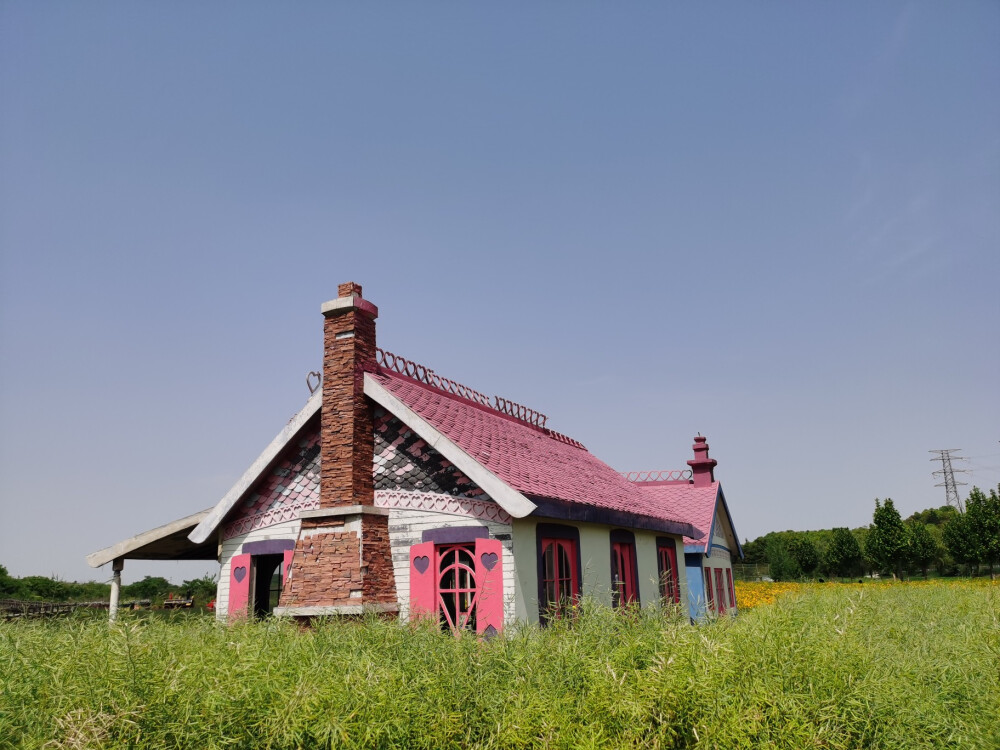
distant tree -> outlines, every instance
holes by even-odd
[[[916,521],[908,523],[908,544],[907,557],[911,564],[920,570],[926,580],[929,565],[936,559],[938,551],[937,545],[926,524]]]
[[[764,564],[767,562],[766,557],[765,544],[762,537],[758,537],[755,541],[745,541],[742,546],[744,554],[743,562],[748,565],[755,564]]]
[[[156,600],[165,598],[171,590],[171,585],[165,578],[159,577],[153,577],[147,575],[140,581],[122,586],[121,596],[126,599],[143,599]]]
[[[872,524],[865,545],[865,552],[881,571],[891,571],[895,578],[902,575],[902,565],[907,555],[907,531],[891,499],[887,498],[883,504],[877,498]]]
[[[20,579],[20,587],[26,598],[57,602],[66,601],[70,598],[71,585],[66,582],[43,576],[28,576]]]
[[[816,547],[810,539],[804,535],[797,535],[788,545],[788,551],[798,567],[807,576],[812,575],[819,565],[820,559]]]
[[[994,566],[1000,562],[1000,494],[991,488],[989,496],[974,486],[966,502],[967,533],[972,537],[972,545],[978,554],[978,561],[988,565],[991,576],[994,577]]]
[[[975,575],[979,564],[983,558],[983,551],[980,547],[978,537],[973,531],[969,516],[965,514],[958,514],[950,520],[943,530],[943,540],[950,554],[956,563],[960,565],[966,565],[970,574]]]
[[[19,579],[10,576],[7,570],[4,566],[0,565],[0,598],[17,598],[22,596],[21,585]]]
[[[215,598],[217,589],[215,577],[211,575],[206,575],[200,578],[184,581],[180,587],[183,594],[186,598],[194,598],[199,603],[203,604]]]
[[[958,514],[957,508],[949,505],[945,505],[938,508],[931,508],[916,512],[907,519],[909,521],[917,521],[930,526],[943,526],[952,518]]]
[[[783,539],[775,534],[766,539],[766,553],[771,578],[776,581],[784,581],[800,578],[801,572],[793,557],[791,556]]]
[[[842,577],[852,577],[859,574],[863,557],[861,548],[856,537],[849,529],[842,527],[833,529],[833,536],[824,556],[824,566],[830,575],[836,575]]]

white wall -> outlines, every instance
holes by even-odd
[[[241,548],[244,543],[268,540],[297,540],[300,526],[300,520],[296,519],[260,529],[223,541],[220,559],[221,564],[216,599],[216,617],[224,620],[228,614],[229,588],[232,557],[241,553]]]
[[[515,590],[515,562],[511,542],[511,526],[503,523],[479,520],[475,518],[431,511],[390,509],[389,522],[389,532],[398,601],[401,619],[407,619],[409,611],[409,588],[410,574],[409,557],[411,545],[422,543],[422,532],[438,528],[459,527],[475,527],[488,529],[491,538],[500,535],[508,537],[500,540],[503,548],[502,558],[504,590],[505,624],[515,620],[514,596]]]

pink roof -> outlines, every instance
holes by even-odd
[[[719,482],[713,482],[707,486],[697,487],[692,484],[669,482],[635,483],[635,485],[648,501],[662,508],[673,517],[688,522],[704,532],[696,538],[684,537],[684,544],[692,546],[704,546],[707,555],[711,540],[710,535],[719,492]]]
[[[581,446],[570,444],[564,436],[555,436],[548,430],[533,425],[466,398],[449,393],[381,367],[372,374],[386,389],[506,484],[526,496],[551,499],[644,516],[677,523],[693,523],[688,518],[681,519],[662,504],[656,497],[645,492]]]

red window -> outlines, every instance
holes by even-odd
[[[449,545],[436,548],[438,575],[437,589],[439,610],[444,616],[442,627],[455,631],[467,629],[476,630],[475,603],[477,592],[474,555],[471,545]]]
[[[706,599],[707,607],[709,611],[713,610],[715,606],[714,601],[712,583],[712,576],[710,568],[704,568],[704,576],[706,595]]]
[[[541,538],[540,582],[542,595],[539,608],[549,616],[559,616],[567,611],[575,602],[579,589],[577,562],[578,557],[576,540],[568,538]]]
[[[736,608],[736,604],[735,597],[733,581],[731,568],[726,568],[726,574],[727,578],[730,607],[734,609]]]
[[[614,608],[639,601],[636,565],[636,554],[634,541],[612,541],[611,560],[612,594],[612,601]]]
[[[679,603],[680,599],[679,576],[676,557],[676,545],[674,539],[664,538],[657,538],[657,549],[660,599],[664,602],[673,603]]]
[[[724,614],[727,610],[727,605],[725,597],[725,590],[723,580],[723,570],[717,567],[714,571],[717,596],[717,607],[719,612]]]

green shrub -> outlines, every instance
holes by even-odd
[[[983,748],[1000,746],[1000,605],[1000,586],[898,586],[867,590],[821,587],[700,627],[673,616],[637,610],[621,614],[587,603],[576,622],[561,621],[548,628],[514,627],[490,641],[446,635],[435,629],[381,620],[321,622],[307,631],[280,620],[224,626],[207,617],[141,618],[125,615],[113,626],[94,614],[62,620],[0,624],[0,742],[12,747],[249,748],[376,747],[422,748],[655,747]]]

